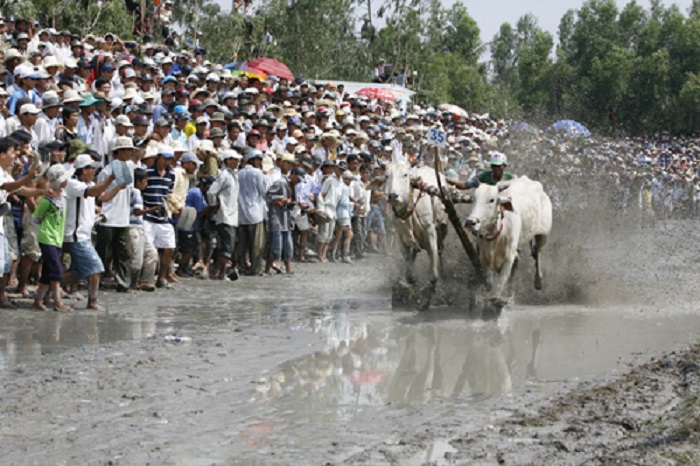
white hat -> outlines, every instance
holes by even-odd
[[[292,137],[288,137],[287,140],[286,145],[295,145],[299,144],[299,142],[296,138]]]
[[[64,91],[63,100],[63,104],[77,103],[81,101],[82,100],[80,96],[77,91],[71,89]]]
[[[124,100],[131,99],[135,98],[138,94],[136,90],[136,89],[130,87],[125,90],[125,93],[123,97]]]
[[[63,64],[59,63],[55,56],[49,55],[44,58],[42,64],[44,68],[55,67],[63,68]]]
[[[46,176],[49,181],[49,189],[57,189],[72,176],[74,170],[66,170],[62,164],[57,164],[50,167],[46,172]]]
[[[22,106],[20,110],[20,115],[24,115],[28,113],[32,114],[36,114],[40,113],[41,110],[34,105],[35,104],[28,103],[23,105]]]
[[[209,81],[220,82],[220,78],[217,74],[212,72],[207,75],[206,80]]]
[[[127,136],[120,136],[116,138],[116,141],[114,149],[114,150],[127,149],[134,149],[132,138]]]
[[[76,157],[73,166],[76,170],[87,167],[92,167],[97,168],[98,164],[90,155],[86,154],[81,154]]]
[[[134,126],[133,125],[130,120],[128,116],[124,115],[119,115],[115,120],[115,125],[125,126],[130,128]]]
[[[186,206],[182,208],[176,227],[179,229],[187,231],[191,229],[193,225],[197,218],[197,213],[196,209],[190,206]]]
[[[116,97],[112,99],[110,105],[111,110],[113,111],[123,106],[124,104],[123,100],[121,98],[117,97]]]
[[[66,59],[64,65],[66,68],[70,68],[72,69],[77,68],[77,63],[75,60],[68,58],[70,59]]]
[[[173,63],[172,58],[168,56],[168,57],[163,58],[161,62],[162,66],[164,64],[171,64]]]
[[[124,78],[134,78],[136,75],[135,71],[131,68],[128,68],[124,70]]]
[[[489,162],[490,165],[500,166],[501,165],[507,165],[507,158],[505,154],[498,152],[492,152],[491,155]]]
[[[243,157],[237,151],[229,149],[225,150],[221,153],[221,160],[224,161],[231,158],[240,160]]]

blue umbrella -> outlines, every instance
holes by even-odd
[[[237,67],[243,62],[233,62],[228,64],[223,67],[224,70],[230,70],[237,69]]]
[[[571,120],[562,120],[555,122],[552,126],[553,130],[564,132],[572,136],[579,136],[588,137],[592,134],[585,126],[578,122]]]

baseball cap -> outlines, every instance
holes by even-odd
[[[79,169],[87,167],[91,167],[96,168],[98,165],[89,154],[79,154],[76,158],[73,164],[74,169]]]
[[[32,114],[36,114],[40,113],[40,109],[38,108],[33,104],[29,103],[30,104],[25,104],[21,107],[20,111],[20,115],[24,115],[28,113]]]
[[[242,159],[242,156],[237,151],[229,149],[225,150],[221,153],[221,160],[224,161],[231,158],[238,159]]]
[[[196,165],[201,165],[202,163],[199,159],[198,157],[193,154],[188,152],[183,155],[180,159],[180,163],[192,162],[198,164]]]
[[[507,163],[507,158],[505,154],[498,152],[493,152],[490,157],[489,164],[493,166],[497,166],[506,165]]]

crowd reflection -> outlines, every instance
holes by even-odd
[[[337,313],[332,316],[310,316],[305,325],[306,330],[326,335],[330,344],[328,349],[286,362],[257,385],[255,400],[260,403],[283,397],[301,402],[313,408],[350,407],[360,405],[381,405],[394,402],[423,403],[437,397],[486,397],[512,394],[512,379],[516,365],[516,352],[508,323],[459,320],[399,324],[395,322],[350,324],[346,313]],[[536,343],[533,337],[532,359],[526,368],[531,375],[536,373]]]

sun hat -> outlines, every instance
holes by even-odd
[[[66,170],[62,164],[57,164],[52,166],[47,170],[46,175],[49,182],[49,189],[59,189],[63,183],[69,180],[73,173],[73,170]]]
[[[216,154],[217,152],[211,140],[202,140],[196,150],[198,152],[202,152],[212,154]]]
[[[134,149],[134,145],[131,137],[125,136],[119,136],[116,140],[114,150],[116,151],[122,149]]]
[[[117,125],[124,126],[129,128],[133,127],[133,125],[130,120],[128,116],[124,115],[120,115],[116,117],[115,121],[115,125]]]
[[[182,208],[177,224],[178,229],[187,231],[191,229],[193,225],[197,218],[197,213],[196,209],[190,206],[186,206]]]
[[[287,162],[295,164],[297,164],[297,160],[295,159],[294,155],[288,153],[284,153],[281,158],[282,162]]]

